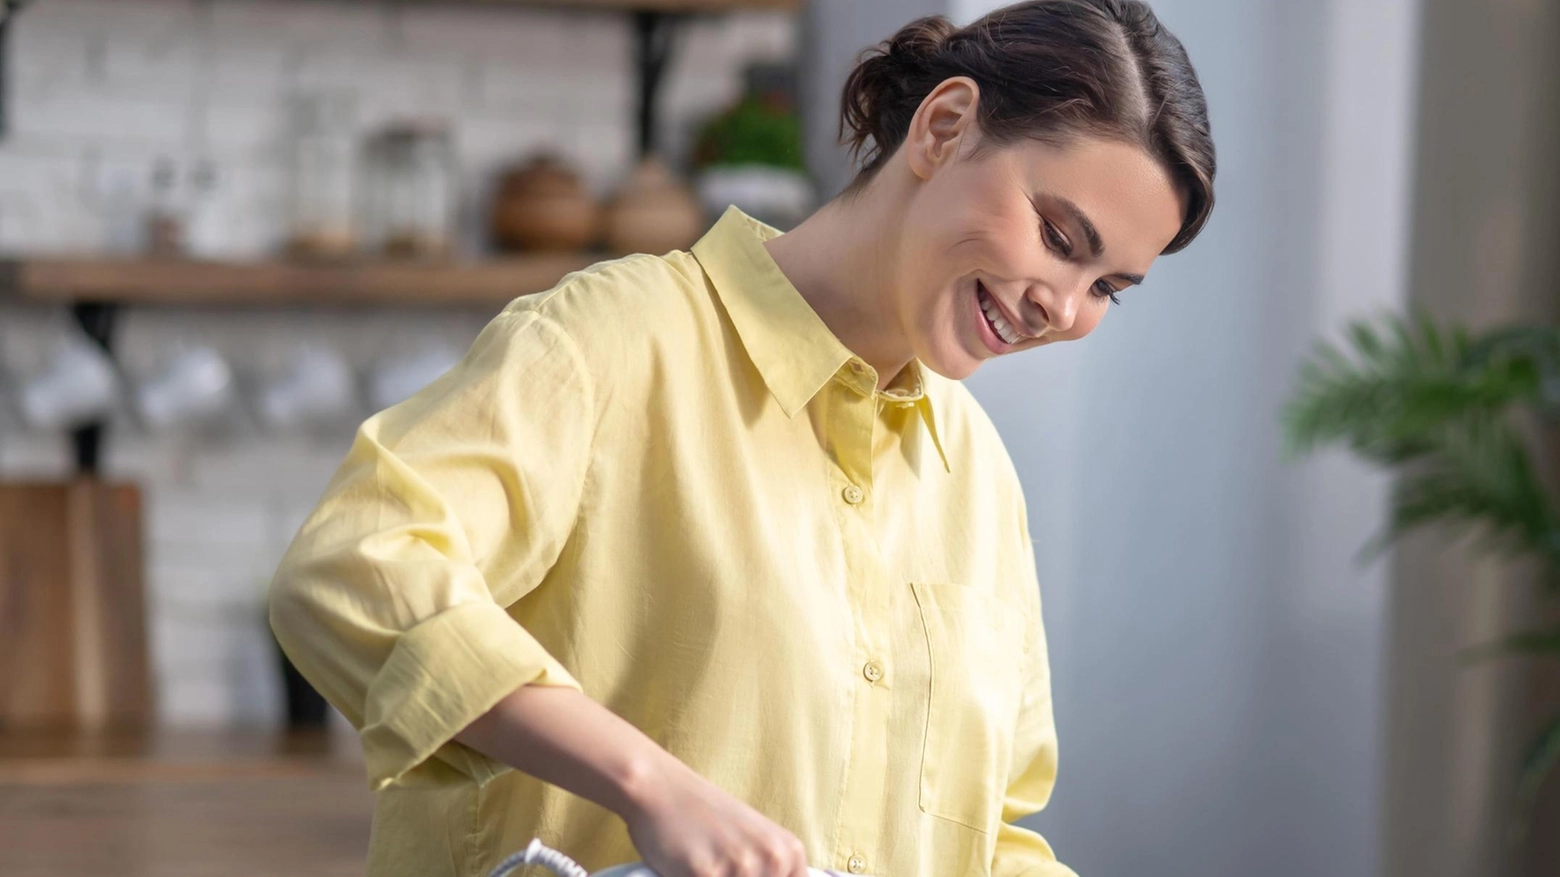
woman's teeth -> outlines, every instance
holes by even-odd
[[[988,324],[992,326],[997,335],[1007,344],[1017,344],[1023,337],[1018,333],[1005,321],[1000,310],[982,287],[979,291],[980,305],[988,320]]]

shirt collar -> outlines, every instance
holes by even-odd
[[[692,252],[709,277],[744,346],[769,389],[787,417],[793,417],[848,364],[859,365],[865,382],[852,385],[890,404],[916,406],[947,471],[951,471],[937,432],[921,364],[914,359],[883,391],[877,391],[868,366],[843,345],[781,271],[762,243],[779,236],[781,231],[752,218],[734,206],[728,208],[712,228],[693,246]]]

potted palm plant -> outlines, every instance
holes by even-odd
[[[1343,345],[1321,342],[1301,366],[1298,383],[1284,408],[1284,431],[1291,455],[1308,452],[1322,445],[1339,444],[1396,474],[1387,523],[1361,553],[1367,560],[1407,531],[1433,526],[1450,527],[1473,535],[1478,552],[1533,562],[1548,600],[1560,595],[1560,515],[1554,493],[1536,469],[1527,443],[1560,420],[1560,327],[1525,325],[1502,327],[1480,333],[1439,325],[1423,309],[1351,323]],[[1555,715],[1529,745],[1517,785],[1516,831],[1525,832],[1536,793],[1560,761],[1560,715]],[[1560,658],[1560,626],[1517,631],[1464,652],[1468,660],[1517,655]]]

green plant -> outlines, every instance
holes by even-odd
[[[1519,325],[1473,335],[1462,327],[1442,327],[1418,308],[1411,313],[1351,322],[1346,333],[1350,353],[1322,341],[1301,367],[1298,384],[1282,412],[1290,455],[1308,452],[1324,444],[1342,443],[1361,457],[1391,469],[1396,475],[1386,526],[1364,548],[1361,559],[1369,559],[1405,532],[1430,525],[1450,526],[1474,536],[1478,550],[1510,559],[1536,561],[1546,595],[1560,597],[1560,511],[1532,464],[1518,419],[1531,414],[1541,430],[1560,422],[1560,327]],[[1546,777],[1560,762],[1560,717],[1556,715],[1529,745],[1518,782],[1517,833],[1525,832],[1535,796]],[[1467,661],[1516,654],[1560,659],[1560,628],[1523,631],[1463,652]]]
[[[695,141],[694,162],[696,166],[756,164],[798,170],[805,170],[800,120],[794,112],[751,92],[729,109],[709,119],[701,129]]]

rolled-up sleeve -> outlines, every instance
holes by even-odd
[[[515,603],[542,582],[568,540],[577,518],[596,425],[593,381],[578,348],[559,325],[535,310],[511,308],[489,322],[458,365],[410,399],[372,416],[359,427],[349,452],[283,557],[269,589],[270,623],[283,649],[299,670],[360,732],[371,787],[470,780],[483,784],[509,768],[451,739],[507,695],[526,684],[580,687],[572,675],[510,612]]]
[[[1041,615],[1039,585],[1034,566],[1033,551],[1027,524],[1027,513],[1021,501],[1018,515],[1025,575],[1028,635],[1020,712],[1013,737],[1011,765],[1002,802],[1002,820],[998,829],[991,871],[992,877],[1077,877],[1073,870],[1059,862],[1050,844],[1036,831],[1013,824],[1044,809],[1055,787],[1058,755],[1057,738],[1053,717],[1048,651]]]

